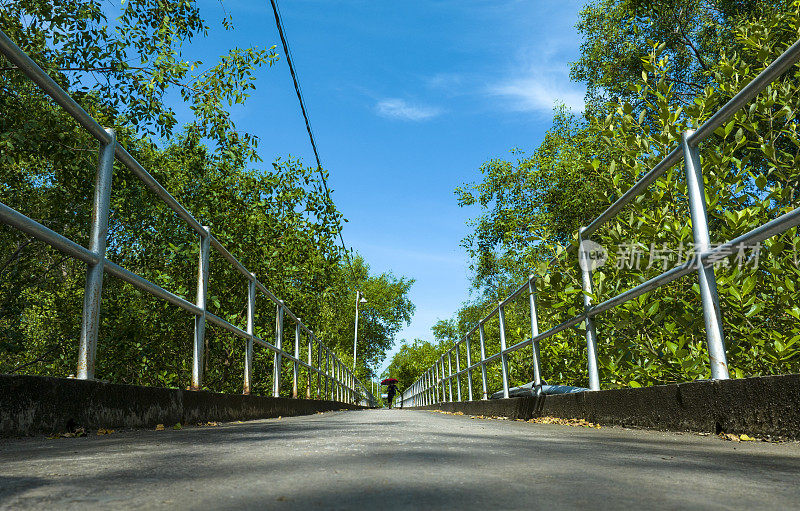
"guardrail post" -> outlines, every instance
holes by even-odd
[[[504,307],[501,301],[498,308],[498,315],[500,327],[500,337],[501,367],[502,373],[503,393],[504,399],[509,397],[508,366],[507,355],[505,352],[506,348],[506,331]]]
[[[708,350],[711,366],[711,379],[728,379],[729,376],[722,325],[721,311],[713,265],[704,266],[701,256],[711,250],[703,179],[699,148],[690,144],[689,139],[694,132],[692,129],[683,133],[681,144],[684,154],[685,169],[694,243],[694,249],[698,270],[700,294],[702,303]]]
[[[446,380],[444,364],[444,355],[441,355],[438,361],[440,372],[441,399],[442,402],[447,402],[446,389]]]
[[[299,390],[298,385],[299,365],[298,361],[300,356],[300,319],[298,318],[296,325],[295,332],[294,355],[295,360],[293,363],[293,383],[292,398],[298,398]]]
[[[95,180],[95,188],[90,249],[98,258],[96,263],[88,266],[86,277],[77,369],[76,373],[78,379],[93,379],[99,324],[109,217],[110,201],[116,140],[114,129],[105,128],[110,138],[108,143],[100,145],[98,164]]]
[[[276,344],[277,351],[275,351],[273,361],[274,369],[273,373],[274,378],[273,385],[273,397],[279,397],[280,392],[282,357],[283,324],[283,318],[284,314],[282,301],[277,304],[276,315]]]
[[[448,377],[447,382],[448,380],[449,398],[449,402],[453,402],[452,376],[452,362],[451,351],[447,351],[448,365]]]
[[[530,274],[528,283],[529,293],[532,342],[531,342],[534,379],[534,391],[537,396],[541,393],[542,380],[541,373],[541,366],[539,348],[539,342],[535,339],[539,334],[538,316],[536,302],[535,276]]]
[[[478,325],[479,333],[481,365],[482,386],[483,396],[483,400],[488,400],[488,391],[487,374],[486,367],[485,336],[483,324],[480,320]]]
[[[341,369],[339,360],[336,357],[334,366],[334,370],[335,390],[336,388],[335,397],[335,401],[341,401]]]
[[[307,362],[308,366],[307,373],[307,378],[306,399],[311,399],[311,389],[313,374],[312,356],[313,334],[309,333],[308,336],[308,343]]]
[[[316,350],[317,358],[317,376],[316,397],[318,400],[321,396],[321,392],[322,366],[322,345],[317,338],[317,352]]]
[[[338,378],[338,361],[333,353],[331,353],[331,363],[332,401],[338,401],[338,393],[339,389]]]
[[[460,377],[461,368],[460,370],[460,347],[458,343],[456,343],[455,348],[456,372],[456,378],[457,398],[460,403],[462,401]]]
[[[432,383],[431,385],[432,377],[431,372],[429,369],[426,373],[426,403],[429,405],[433,403],[432,394]]]
[[[341,389],[340,378],[340,364],[338,359],[332,353],[333,363],[333,373],[334,395],[334,401],[340,401],[340,393]]]
[[[600,383],[597,356],[597,334],[593,319],[587,314],[585,317],[586,331],[587,355],[587,360],[589,383],[590,390],[600,390]],[[592,300],[590,296],[592,292],[592,271],[590,265],[590,259],[586,258],[585,264],[581,265],[582,284],[584,308],[586,312],[591,308]],[[582,227],[579,231],[579,241],[582,240],[581,234],[585,227]]]
[[[434,404],[435,402],[433,394],[434,394],[434,390],[435,386],[433,372],[433,368],[432,366],[426,371],[427,377],[427,400],[428,404]]]
[[[326,400],[331,400],[330,387],[330,353],[326,346],[325,350],[325,383],[324,387],[325,397]]]
[[[473,401],[473,392],[471,374],[471,370],[470,368],[472,365],[471,359],[469,334],[465,336],[466,361],[467,365],[467,373],[468,393],[469,401]]]
[[[440,382],[441,382],[439,370],[439,360],[435,360],[433,367],[434,389],[434,397],[435,403],[440,403]]]
[[[254,321],[255,311],[256,285],[255,276],[251,272],[251,278],[248,282],[248,293],[247,308],[248,312],[247,319],[247,330],[248,338],[246,348],[244,366],[244,371],[243,394],[248,395],[251,393],[251,383],[253,356]]]
[[[209,269],[209,260],[211,236],[210,231],[210,226],[203,226],[205,234],[201,235],[201,239],[198,270],[198,283],[196,305],[202,310],[202,314],[195,316],[194,341],[193,355],[192,378],[190,388],[195,391],[200,390],[202,384],[205,337],[206,315],[205,317]]]

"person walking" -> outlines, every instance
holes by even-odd
[[[387,394],[389,405],[389,409],[391,409],[393,404],[394,396],[396,395],[397,389],[396,384],[392,383],[388,386],[387,390]]]
[[[387,392],[388,406],[391,410],[394,398],[397,392],[396,384],[398,380],[394,378],[386,378],[380,383],[387,386]]]

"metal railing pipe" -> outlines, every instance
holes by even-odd
[[[449,402],[453,402],[452,376],[452,360],[450,351],[447,352],[448,368],[448,375],[447,382],[448,380],[449,398]]]
[[[103,144],[108,144],[112,139],[111,135],[105,131],[101,125],[68,94],[37,64],[7,36],[4,32],[0,29],[0,52],[12,63],[26,75],[91,134]]]
[[[736,95],[727,102],[694,132],[687,135],[689,145],[694,146],[711,135],[714,131],[725,123],[737,112],[753,99],[771,83],[782,75],[800,59],[800,39],[787,49],[756,77],[742,88]]]
[[[298,384],[299,366],[297,360],[293,364],[293,378],[292,397],[296,400],[298,397],[298,390],[299,392]],[[300,354],[300,333],[301,329],[300,326],[301,322],[296,322],[295,327],[294,357],[299,360]]]
[[[587,239],[603,224],[618,214],[628,203],[645,190],[670,168],[680,162],[682,154],[679,148],[675,148],[668,153],[656,166],[636,181],[632,187],[582,230],[583,239]]]
[[[206,303],[209,273],[210,230],[210,226],[204,226],[205,234],[200,236],[200,248],[198,266],[198,279],[196,305],[202,312],[194,317],[194,335],[193,354],[192,375],[190,389],[197,391],[202,387],[205,340],[206,312]]]
[[[600,383],[597,356],[597,338],[596,329],[592,316],[585,315],[587,355],[587,360],[589,384],[589,389],[595,391],[600,389]],[[585,258],[581,265],[581,270],[584,310],[587,311],[592,307],[592,300],[591,296],[593,291],[591,262],[589,258]],[[582,233],[584,229],[579,230],[579,241],[584,239]]]
[[[535,276],[531,275],[528,281],[530,315],[531,329],[531,339],[532,361],[534,378],[533,383],[537,395],[541,390],[542,382],[540,357],[538,341],[533,340],[539,335],[539,330],[536,295],[535,280]]]
[[[307,335],[308,342],[307,353],[307,363],[310,368],[312,367],[313,336],[313,335]],[[310,370],[307,374],[306,399],[311,399],[312,373]]]
[[[721,313],[715,275],[713,265],[703,265],[698,258],[697,265],[699,280],[699,287],[706,331],[707,345],[711,366],[712,379],[725,379],[729,378],[724,342]],[[689,139],[693,133],[690,129],[684,133],[681,142],[684,153],[684,158],[688,196],[692,223],[692,230],[696,254],[702,255],[710,251],[711,247],[702,170],[699,151],[697,147],[689,144]]]
[[[472,383],[471,362],[471,358],[470,339],[468,334],[464,339],[465,344],[467,371],[468,397],[469,401],[473,401],[473,387]]]
[[[457,342],[454,347],[455,349],[454,356],[455,354],[456,368],[456,372],[455,379],[457,391],[457,398],[459,402],[462,401],[461,387],[460,368],[460,352],[459,345]]]
[[[441,383],[441,402],[448,402],[446,390],[447,381],[446,377],[445,368],[444,355],[440,356],[438,361],[440,369],[441,380],[440,385]]]
[[[255,309],[256,291],[255,280],[253,279],[247,281],[248,286],[247,313],[247,333],[250,337],[247,341],[245,354],[244,369],[243,394],[248,395],[251,393],[251,383],[253,359],[253,338],[255,335]]]
[[[90,265],[96,264],[100,259],[98,255],[60,234],[31,219],[12,208],[0,202],[0,222],[4,223],[35,238],[68,255]]]
[[[116,140],[114,130],[105,129],[108,139],[101,142],[96,176],[92,224],[89,250],[99,258],[96,263],[88,265],[86,277],[77,369],[77,379],[94,379],[94,367],[100,316],[100,306],[103,284],[105,256],[108,231],[110,201]]]
[[[502,377],[503,393],[504,398],[509,398],[509,380],[508,369],[507,354],[505,353],[506,347],[506,327],[504,307],[501,304],[498,308],[500,339],[500,352]]]
[[[480,347],[480,360],[482,383],[483,400],[488,400],[488,389],[487,374],[486,363],[485,336],[483,322],[479,320],[478,324]]]
[[[282,366],[282,348],[283,334],[284,308],[281,302],[276,305],[275,345],[279,350],[274,352],[273,359],[273,397],[279,397],[280,395],[281,372]]]

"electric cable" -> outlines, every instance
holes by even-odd
[[[329,202],[333,203],[327,183],[325,175],[322,168],[318,150],[300,86],[294,66],[291,54],[287,40],[283,23],[277,3],[277,0],[270,0],[279,34],[287,61],[300,107],[317,165],[317,169],[320,176],[324,191]],[[349,252],[346,247],[342,234],[341,222],[337,222],[337,230],[341,245],[347,259],[351,272],[355,276],[351,261]]]

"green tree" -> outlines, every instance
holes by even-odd
[[[664,79],[673,87],[673,101],[683,104],[689,103],[706,86],[712,84],[709,69],[715,65],[719,57],[735,48],[736,44],[731,35],[746,19],[755,19],[786,10],[790,2],[769,3],[756,0],[706,0],[698,1],[676,0],[591,0],[582,9],[577,27],[583,36],[580,58],[572,65],[571,76],[575,81],[587,84],[587,98],[589,106],[603,109],[606,101],[620,98],[627,100],[631,98],[631,87],[641,79],[641,59],[649,53],[654,41],[663,43],[668,64],[664,71]]]
[[[472,252],[478,297],[457,314],[458,332],[464,333],[530,274],[536,275],[540,325],[547,329],[580,312],[582,296],[577,264],[577,228],[601,212],[677,145],[683,131],[701,124],[799,37],[798,2],[769,8],[762,15],[719,27],[727,53],[704,64],[694,93],[676,86],[675,70],[686,65],[668,44],[651,42],[645,51],[631,49],[639,63],[626,75],[637,78],[612,80],[627,88],[612,102],[591,110],[584,120],[573,119],[575,128],[566,136],[555,136],[565,126],[561,115],[537,152],[514,163],[493,161],[483,167],[484,180],[456,191],[462,205],[480,204],[483,213],[465,244]],[[713,241],[729,240],[793,208],[798,184],[799,143],[794,120],[798,105],[796,85],[799,76],[796,67],[740,112],[701,147]],[[765,242],[757,267],[753,253],[741,262],[734,257],[720,263],[717,273],[730,366],[735,377],[800,371],[800,312],[792,291],[798,276],[795,229]],[[602,380],[605,386],[637,386],[709,377],[709,370],[698,290],[693,274],[596,317]],[[677,264],[680,247],[689,248],[692,240],[682,168],[673,168],[592,237],[618,258],[631,247],[650,255],[654,246],[674,254],[667,267]],[[544,377],[550,381],[587,385],[582,327],[549,338],[541,344]],[[664,269],[659,260],[651,266],[647,255],[639,268],[604,266],[595,272],[595,302],[604,300],[659,274]],[[530,358],[524,351],[511,363],[512,385],[530,381]],[[508,330],[517,333],[517,342],[525,337],[525,306],[507,312]],[[496,352],[497,328],[487,323],[487,355]],[[598,32],[597,48],[615,43],[621,35]],[[556,160],[542,158],[541,154],[556,154]],[[594,55],[584,49],[586,63]],[[499,383],[489,375],[491,387]]]
[[[141,0],[126,3],[118,19],[106,20],[107,8],[98,2],[47,1],[2,1],[0,27],[52,75],[101,124],[115,128],[119,142],[236,257],[344,359],[352,349],[352,293],[357,286],[373,295],[364,320],[360,350],[373,365],[414,309],[407,296],[412,281],[387,274],[372,277],[364,260],[354,257],[352,270],[337,243],[341,217],[324,188],[319,173],[296,159],[279,159],[264,168],[257,168],[256,137],[238,131],[230,118],[229,105],[243,101],[253,89],[254,71],[278,58],[271,49],[235,49],[208,69],[183,56],[192,37],[204,37],[207,27],[195,2],[186,0],[157,1]],[[87,244],[98,143],[6,61],[0,58],[0,191],[3,202],[79,243]],[[80,326],[85,266],[8,227],[0,235],[0,371],[65,377],[74,371]],[[107,276],[105,280],[96,371],[99,378],[118,382],[181,387],[188,385],[193,320],[191,315]],[[114,171],[108,254],[110,260],[191,301],[195,295],[198,251],[198,237],[126,169],[117,164]],[[245,341],[209,324],[206,337],[205,386],[218,391],[241,391]],[[247,281],[212,249],[208,310],[243,329],[246,323]],[[275,305],[258,295],[255,334],[273,343],[275,335]],[[254,391],[266,393],[271,390],[272,352],[255,348]],[[180,127],[167,100],[179,93],[195,117]],[[283,331],[288,346],[295,333],[287,319]],[[290,378],[291,364],[283,365],[283,378]]]
[[[416,381],[422,373],[433,365],[440,355],[440,350],[442,346],[418,339],[416,339],[410,343],[404,340],[399,350],[393,357],[387,368],[381,375],[382,378],[396,378],[398,382],[397,386],[400,393],[404,392],[408,387]]]

